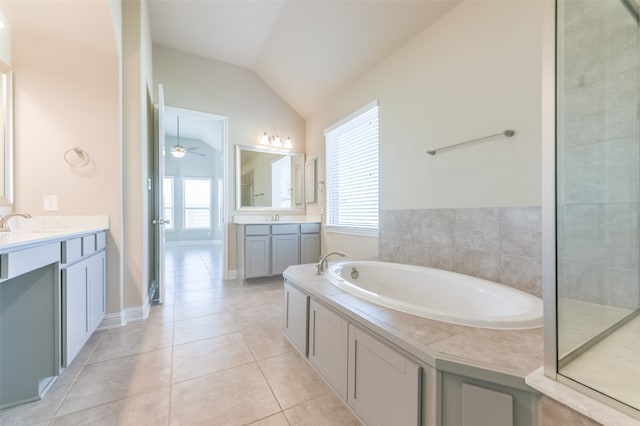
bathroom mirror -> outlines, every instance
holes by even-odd
[[[236,210],[272,210],[299,211],[304,210],[304,154],[278,150],[236,145]]]
[[[2,145],[0,149],[0,196],[7,200],[0,199],[0,205],[7,202],[13,203],[13,155],[12,132],[12,76],[10,67],[0,60],[0,134],[2,137]]]

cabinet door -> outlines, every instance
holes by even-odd
[[[87,298],[88,294],[87,283],[87,261],[82,261],[62,270],[62,298],[63,302],[62,313],[62,333],[63,353],[62,366],[68,366],[80,350],[88,338],[89,332],[87,313]]]
[[[445,426],[514,426],[531,426],[536,425],[537,395],[527,390],[514,388],[476,378],[466,377],[444,371],[441,376],[440,393],[441,397],[442,419],[441,424]],[[488,379],[492,376],[487,374]]]
[[[298,289],[285,282],[285,294],[283,331],[285,335],[294,346],[306,357],[308,348],[308,319],[309,297]]]
[[[245,264],[244,277],[248,278],[269,276],[270,243],[269,245],[270,237],[267,235],[263,236],[247,236],[245,239]]]
[[[299,264],[299,234],[288,234],[286,235],[272,235],[272,256],[271,275],[281,275],[288,266]]]
[[[416,364],[382,342],[350,323],[349,328],[349,358],[348,403],[367,425],[419,425],[421,417],[420,404],[421,368]]]
[[[348,322],[339,315],[315,301],[311,299],[309,314],[309,360],[329,384],[334,387],[338,394],[346,401],[347,397],[347,376]]]
[[[300,264],[313,263],[317,263],[320,257],[321,252],[320,245],[320,234],[302,234],[300,243],[301,249],[301,257]]]
[[[89,259],[87,268],[88,282],[88,311],[89,333],[93,333],[105,316],[105,252],[97,254]]]

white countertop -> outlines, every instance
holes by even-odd
[[[236,224],[277,224],[300,223],[321,223],[321,217],[313,215],[280,215],[278,220],[273,220],[273,215],[265,216],[267,215],[235,215],[232,221]]]
[[[0,253],[4,253],[29,247],[29,246],[68,239],[83,235],[106,230],[109,228],[109,218],[106,216],[43,216],[26,219],[20,217],[12,218],[9,223],[12,231],[0,233]]]

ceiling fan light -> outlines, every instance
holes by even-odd
[[[291,149],[293,148],[291,137],[287,137],[284,144],[284,148]]]
[[[182,158],[185,156],[186,152],[187,151],[175,149],[171,151],[172,156],[176,158]]]

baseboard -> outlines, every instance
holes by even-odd
[[[126,322],[121,312],[116,313],[107,314],[96,329],[98,331],[106,330],[120,327],[126,325]]]
[[[144,320],[144,319],[148,318],[150,309],[150,304],[146,303],[145,305],[136,307],[128,308],[124,309],[125,324],[127,323]]]
[[[237,271],[238,270],[228,270],[227,272],[226,270],[226,275],[224,276],[224,280],[236,280],[238,276]]]

